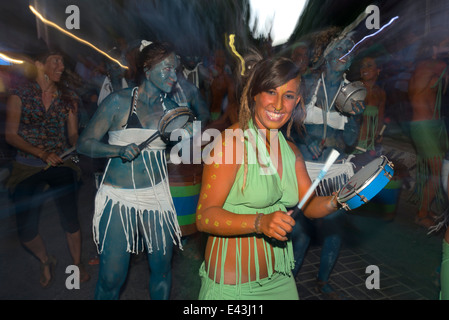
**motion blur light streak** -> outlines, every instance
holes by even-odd
[[[243,76],[245,72],[245,64],[244,60],[241,56],[237,51],[234,45],[235,34],[231,34],[229,37],[229,44],[232,50],[232,51],[239,59],[241,61],[242,67],[241,75]]]
[[[35,8],[30,5],[29,7],[33,14],[34,14],[44,23],[53,27],[67,35],[84,44],[92,48],[112,61],[118,64],[120,67],[125,69],[129,69],[127,66],[123,65],[117,60],[108,55],[107,53],[99,49],[89,42],[78,37],[65,30],[56,24],[44,18]]]
[[[9,62],[15,64],[23,64],[24,62],[25,61],[13,59],[1,53],[0,54],[0,59],[5,60],[3,61]]]
[[[367,39],[374,36],[378,34],[382,31],[387,27],[392,24],[395,20],[399,19],[399,16],[397,16],[393,18],[388,23],[383,26],[377,31],[374,33],[364,37],[364,38],[355,44],[348,53],[347,53],[338,59],[340,60],[344,59],[347,56],[361,43]]]

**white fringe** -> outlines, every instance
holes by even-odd
[[[93,219],[93,235],[94,241],[97,246],[98,253],[103,253],[104,245],[110,223],[113,209],[117,206],[125,236],[127,243],[127,252],[136,253],[139,251],[139,244],[135,242],[140,238],[139,231],[139,222],[142,227],[143,233],[148,252],[152,253],[154,249],[159,250],[162,245],[165,255],[166,251],[166,237],[164,225],[166,225],[170,232],[170,236],[174,244],[179,246],[182,250],[181,237],[181,232],[169,187],[169,183],[167,178],[155,185],[155,179],[151,162],[148,166],[145,160],[144,161],[146,170],[154,187],[136,189],[135,184],[133,189],[127,189],[117,188],[101,183],[95,199],[95,213]],[[167,168],[165,164],[165,153],[159,150],[150,152],[163,154],[161,161],[156,155],[157,166],[162,175],[167,177]],[[99,226],[102,219],[105,214],[107,215],[107,223],[102,241],[100,241]],[[156,235],[157,228],[160,228],[162,235],[162,243],[159,243],[160,239]],[[109,212],[105,212],[105,208],[111,202],[111,207]],[[132,165],[132,176],[134,184],[134,169]],[[156,225],[156,217],[158,218],[160,224]],[[104,175],[105,177],[109,164],[109,162]],[[144,214],[147,214],[147,219],[144,219]],[[133,218],[132,208],[135,212]]]
[[[332,195],[332,192],[338,192],[344,185],[354,174],[354,164],[349,160],[354,156],[350,156],[342,162],[344,163],[337,163],[332,165],[328,171],[324,178],[320,183],[317,188],[317,194],[324,196],[328,196]],[[325,163],[312,162],[306,161],[305,163],[309,175],[312,181],[313,182],[319,174],[321,170]]]

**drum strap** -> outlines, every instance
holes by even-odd
[[[322,142],[323,146],[327,136],[327,122],[328,122],[327,118],[328,114],[334,105],[338,95],[342,87],[344,82],[342,81],[339,86],[339,87],[336,92],[330,105],[329,103],[329,99],[327,94],[327,90],[324,77],[324,73],[325,72],[321,73],[321,80],[323,84],[323,89],[325,97],[326,105],[326,109],[323,108],[323,120],[324,126]]]
[[[321,77],[323,85],[323,90],[325,95],[326,107],[326,113],[330,111],[334,105],[338,95],[344,83],[344,81],[341,82],[335,94],[331,103],[330,105],[329,103],[329,99],[327,94],[327,90],[324,77],[324,71],[321,75]],[[327,120],[323,120],[326,121],[327,123]]]

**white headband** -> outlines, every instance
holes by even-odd
[[[142,39],[141,44],[139,51],[142,52],[144,48],[152,44],[153,42],[145,40],[143,40]]]

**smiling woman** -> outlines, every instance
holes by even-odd
[[[50,51],[46,48],[40,48],[44,52],[34,57],[34,64],[37,70],[36,78],[32,81],[12,90],[7,106],[7,111],[5,137],[7,142],[17,150],[16,158],[13,164],[13,169],[7,183],[16,207],[16,215],[19,238],[26,248],[30,250],[41,262],[40,285],[47,288],[53,280],[53,270],[57,260],[47,252],[46,246],[39,232],[39,213],[46,199],[44,195],[45,186],[49,186],[49,194],[53,194],[60,216],[61,225],[66,234],[68,245],[74,264],[80,267],[81,282],[87,281],[89,276],[81,264],[81,233],[78,219],[77,196],[77,180],[81,170],[71,161],[64,161],[60,156],[71,147],[75,145],[78,139],[77,96],[65,86],[61,84],[61,77],[64,70],[63,53],[59,51]]]
[[[291,241],[288,236],[296,222],[286,208],[295,206],[306,193],[311,184],[304,162],[298,149],[286,140],[280,129],[287,125],[287,137],[293,120],[303,107],[301,103],[300,88],[300,71],[291,60],[284,58],[263,59],[260,55],[252,55],[245,58],[248,71],[247,80],[243,90],[240,109],[239,123],[233,125],[229,129],[244,133],[236,136],[223,134],[222,138],[213,142],[228,146],[218,153],[218,161],[213,161],[204,167],[202,185],[196,216],[198,229],[209,235],[206,247],[205,260],[200,270],[202,284],[199,299],[299,299],[295,282],[291,273],[294,263]],[[332,212],[334,203],[333,197],[311,197],[305,208],[305,214],[312,217],[322,216]],[[235,161],[226,163],[228,151],[231,150]]]
[[[275,89],[272,89],[267,92],[263,92],[255,97],[256,106],[257,105],[263,106],[261,108],[257,108],[255,114],[256,127],[263,127],[269,129],[279,129],[290,118],[294,108],[298,105],[300,98],[298,93],[298,89],[300,82],[300,78],[296,78],[289,81],[284,85]]]

